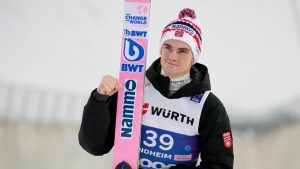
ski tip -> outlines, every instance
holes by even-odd
[[[115,169],[133,169],[131,167],[127,162],[123,161],[117,165]]]

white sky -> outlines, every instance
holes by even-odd
[[[290,101],[300,96],[300,44],[292,6],[290,2],[294,2],[294,8],[300,10],[300,0],[162,0],[152,0],[147,66],[158,57],[158,42],[162,28],[169,22],[177,17],[178,11],[186,6],[195,9],[203,30],[203,53],[200,61],[208,66],[211,78],[212,90],[223,102],[227,108],[237,109],[252,113],[259,113]],[[0,0],[0,82],[37,87],[44,87],[88,93],[98,85],[102,75],[109,73],[118,77],[121,43],[123,8],[123,0],[110,1],[88,0],[83,1],[77,0]]]

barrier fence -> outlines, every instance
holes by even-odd
[[[81,120],[83,108],[87,101],[88,97],[88,93],[85,95],[71,92],[67,92],[62,90],[58,90],[42,88],[38,88],[26,86],[20,86],[13,84],[11,84],[0,81],[0,120],[15,121],[29,121],[47,123],[70,123],[79,124]]]

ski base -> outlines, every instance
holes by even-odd
[[[131,167],[127,162],[123,161],[117,165],[115,169],[133,169]]]

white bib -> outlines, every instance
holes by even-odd
[[[169,99],[160,94],[151,84],[148,80],[145,81],[144,96],[144,103],[141,134],[140,157],[140,168],[168,168],[177,164],[182,164],[195,166],[200,151],[198,147],[198,141],[199,137],[198,128],[202,109],[206,99],[210,92],[208,91],[192,97],[186,97],[175,99]]]

